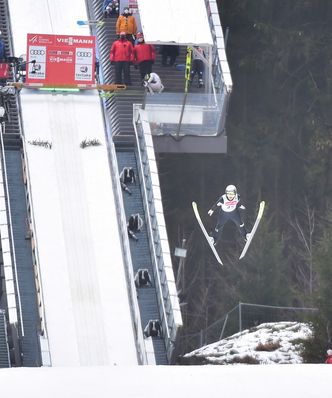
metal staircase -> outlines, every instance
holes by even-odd
[[[8,343],[6,328],[6,324],[5,313],[3,310],[0,310],[0,368],[6,368],[10,367],[10,359]]]
[[[130,239],[130,245],[134,276],[140,268],[148,269],[152,279],[152,287],[137,288],[137,295],[143,329],[151,319],[156,319],[160,318],[156,295],[155,281],[153,277],[154,272],[152,265],[146,225],[144,223],[142,231],[136,234],[138,241]],[[124,205],[127,221],[131,214],[139,213],[144,220],[144,216],[143,201],[139,184],[129,186],[132,192],[132,196],[125,192],[123,193]],[[133,167],[137,176],[137,162],[135,152],[131,150],[126,151],[122,150],[117,152],[118,165],[120,171],[125,167]],[[158,337],[152,337],[156,364],[168,364],[164,341]]]
[[[5,154],[5,166],[7,178],[6,182],[9,194],[9,201],[11,212],[10,216],[12,224],[13,238],[12,246],[15,250],[15,254],[18,280],[14,282],[19,287],[22,319],[19,320],[23,323],[24,331],[19,329],[21,365],[28,367],[41,365],[39,341],[38,337],[39,331],[39,320],[34,271],[33,267],[31,243],[27,234],[27,222],[28,218],[26,202],[26,193],[25,189],[22,165],[22,156],[21,152],[22,146],[19,107],[19,99],[17,95],[6,95],[0,94],[0,105],[5,106],[6,112],[4,121],[3,138]],[[0,0],[0,28],[6,47],[6,56],[18,55],[12,53],[12,39],[9,21],[8,6],[7,0]]]
[[[115,145],[118,167],[119,172],[125,167],[132,167],[138,176],[138,168],[136,140],[133,122],[133,104],[143,104],[145,93],[138,71],[131,66],[131,77],[133,85],[122,91],[113,93],[110,98],[105,99],[106,116],[110,126],[112,139]],[[162,292],[157,292],[156,270],[152,263],[151,244],[146,225],[141,232],[137,234],[138,241],[130,240],[130,247],[134,276],[139,268],[147,268],[153,279],[153,287],[137,288],[137,296],[141,322],[143,330],[150,320],[164,319],[164,315],[160,313],[160,300],[164,301],[165,297],[158,298],[157,294],[164,296]],[[113,83],[113,69],[109,60],[109,52],[112,44],[116,37],[115,28],[116,18],[108,18],[103,27],[92,27],[92,33],[97,36],[102,83]],[[174,68],[161,66],[161,57],[159,53],[153,70],[160,75],[167,90],[183,92],[184,78],[184,72]],[[145,212],[140,184],[137,177],[137,185],[131,185],[132,196],[123,191],[123,204],[127,221],[131,215],[139,213],[143,220],[146,220]],[[169,360],[165,340],[158,337],[152,337],[153,353],[156,364],[168,364]],[[102,0],[93,0],[89,4],[90,19],[97,20],[102,17]],[[183,50],[178,60],[184,62],[184,56],[185,50]]]
[[[4,106],[6,110],[5,121],[5,127],[4,136],[5,146],[7,150],[6,144],[8,144],[8,147],[17,149],[17,148],[21,147],[20,130],[20,126],[19,115],[17,105],[17,100],[16,96],[3,94],[0,91],[0,105]],[[9,24],[7,0],[0,0],[0,29],[2,33],[2,40],[4,41],[6,50],[6,57],[14,56],[12,47],[11,38],[11,32]],[[13,81],[14,76],[12,76],[13,72],[11,70],[11,77],[9,80]]]
[[[20,151],[10,150],[6,150],[6,160],[7,180],[9,193],[12,225],[18,281],[21,302],[22,320],[24,328],[24,334],[21,338],[22,361],[22,365],[26,367],[41,366],[39,339],[39,318],[35,280],[32,258],[31,243],[27,222],[28,217],[27,213],[26,194],[22,172],[22,159]]]
[[[125,90],[118,92],[114,92],[110,98],[105,99],[105,103],[108,111],[112,129],[112,136],[115,143],[121,145],[133,145],[134,131],[132,121],[132,112],[134,103],[143,103],[145,94],[145,91],[141,84],[141,79],[138,71],[131,65],[131,75],[132,85]],[[116,17],[105,18],[103,26],[92,26],[92,33],[97,36],[98,48],[98,55],[100,63],[102,80],[106,84],[114,83],[114,68],[110,65],[109,54],[113,42],[117,39],[116,32]],[[184,89],[184,70],[179,70],[175,67],[161,67],[161,57],[158,45],[156,49],[157,57],[156,61],[153,67],[153,71],[157,73],[161,78],[165,87],[165,92],[182,92]],[[87,4],[91,19],[96,20],[102,19],[102,0],[93,0]],[[186,48],[181,48],[179,57],[176,62],[182,65],[185,61]]]

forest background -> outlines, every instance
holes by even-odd
[[[321,361],[327,347],[331,344],[332,296],[332,215],[331,211],[332,174],[332,2],[328,0],[219,0],[219,7],[222,26],[228,29],[227,54],[233,81],[233,87],[226,126],[228,141],[228,154],[172,155],[164,154],[158,159],[165,214],[172,253],[186,239],[187,256],[178,273],[179,257],[173,257],[184,321],[182,352],[195,348],[196,342],[189,338],[225,315],[240,302],[274,306],[314,307],[319,309],[314,319],[315,335],[308,357],[310,361]],[[207,211],[228,184],[235,184],[246,207],[245,218],[247,229],[251,228],[260,200],[266,200],[267,206],[263,220],[244,261],[237,261],[243,243],[235,226],[227,224],[218,248],[225,265],[221,268],[216,262],[194,218],[191,206],[193,200],[197,201],[205,224],[211,229],[216,220],[207,216]]]

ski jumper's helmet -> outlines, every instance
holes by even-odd
[[[236,187],[233,185],[228,185],[225,190],[226,195],[227,194],[230,193],[234,193],[232,194],[236,195],[237,191]]]

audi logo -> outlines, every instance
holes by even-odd
[[[92,55],[92,53],[90,52],[77,52],[77,56],[80,57],[91,57]]]
[[[30,54],[33,55],[45,55],[45,51],[43,50],[30,50]]]

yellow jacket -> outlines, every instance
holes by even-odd
[[[132,34],[136,35],[137,31],[137,27],[135,17],[131,15],[127,17],[123,15],[120,15],[117,20],[116,27],[116,32],[119,36],[120,32],[126,32],[126,34]]]

